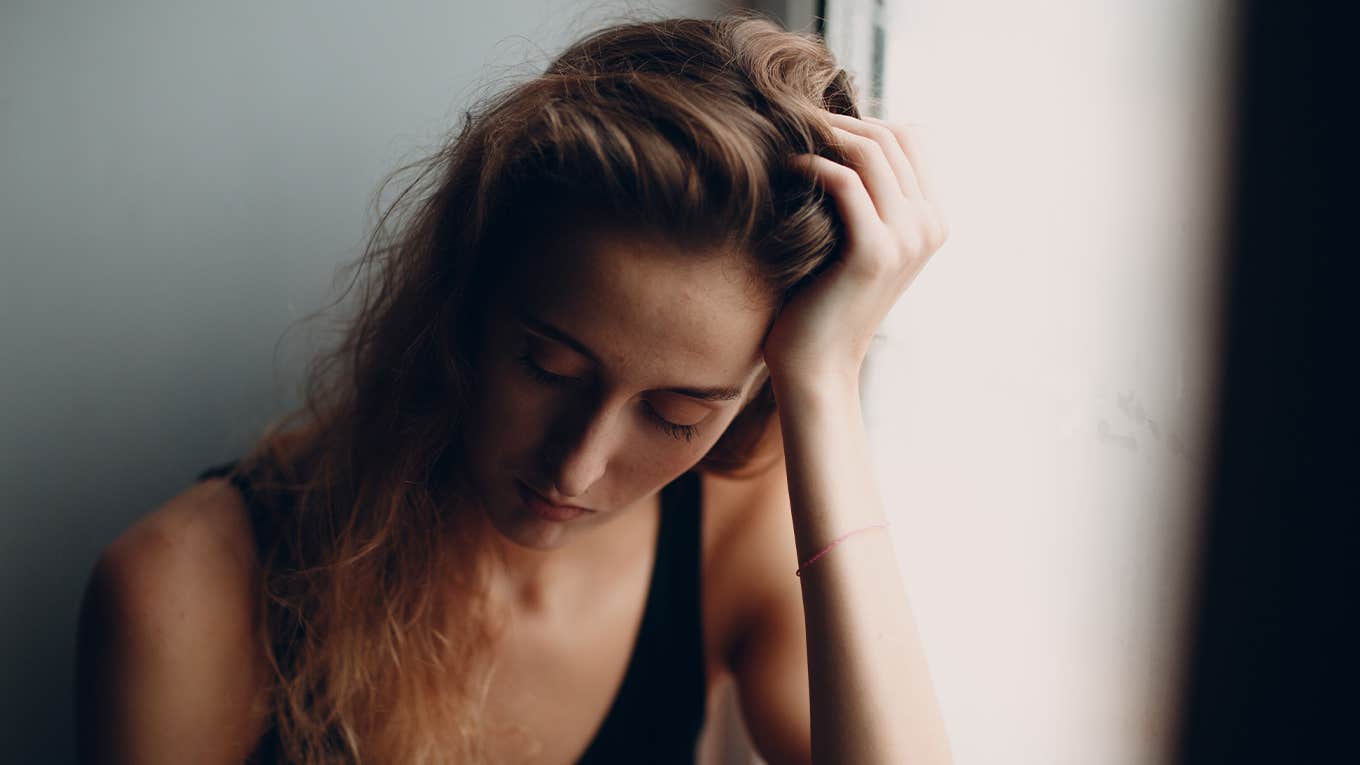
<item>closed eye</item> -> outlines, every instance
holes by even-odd
[[[649,402],[643,402],[651,417],[657,425],[674,438],[688,442],[696,435],[698,429],[696,425],[682,425],[674,423],[660,416]]]
[[[534,363],[526,350],[518,356],[517,360],[532,379],[540,382],[562,384],[578,382],[578,378],[554,374],[543,369]]]
[[[524,351],[516,357],[520,365],[531,379],[541,383],[563,386],[580,382],[579,378],[554,374],[543,369],[534,363],[528,352]],[[657,427],[675,439],[689,442],[697,433],[698,425],[682,425],[667,420],[656,411],[648,401],[643,403],[649,417]]]

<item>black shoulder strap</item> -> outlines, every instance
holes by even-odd
[[[248,513],[258,550],[261,556],[266,555],[271,526],[262,507],[256,498],[249,478],[238,469],[239,460],[234,460],[207,468],[197,475],[196,481],[202,481],[210,478],[225,477],[241,494]],[[282,761],[281,748],[277,726],[271,721],[269,726],[246,761],[250,765],[276,765]]]
[[[256,543],[257,551],[262,557],[268,553],[273,534],[273,524],[269,515],[256,497],[249,477],[239,470],[239,460],[233,460],[206,469],[199,473],[196,480],[201,481],[211,478],[224,477],[240,492],[248,513]]]
[[[661,493],[661,519],[654,567],[643,617],[622,685],[604,721],[577,765],[595,765],[620,762],[691,763],[705,717],[707,691],[701,605],[701,483],[699,473],[691,470],[666,486]]]

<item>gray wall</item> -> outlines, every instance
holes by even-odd
[[[357,256],[369,219],[369,200],[382,176],[447,131],[468,99],[497,77],[529,72],[569,39],[626,9],[674,15],[711,15],[729,3],[701,0],[642,3],[503,0],[494,3],[317,1],[309,2],[28,2],[0,5],[0,518],[0,614],[0,750],[15,763],[73,761],[71,694],[76,613],[84,580],[99,551],[131,522],[185,487],[200,468],[238,454],[261,423],[292,404],[305,333],[294,331],[275,359],[275,345],[290,322],[322,304],[336,266]]]

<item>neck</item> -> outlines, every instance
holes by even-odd
[[[586,612],[585,605],[625,568],[647,554],[654,538],[644,534],[654,529],[660,505],[659,493],[654,493],[592,528],[582,529],[583,533],[560,547],[548,550],[526,548],[507,539],[482,516],[484,537],[494,548],[488,597],[495,608],[538,619],[553,619]]]

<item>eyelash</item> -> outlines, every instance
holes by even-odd
[[[554,374],[542,369],[534,363],[527,352],[523,352],[516,357],[518,361],[532,379],[547,384],[563,385],[575,382],[576,378]],[[659,415],[649,403],[645,402],[649,416],[659,428],[675,439],[689,442],[697,433],[698,428],[694,425],[680,425],[669,421]]]

